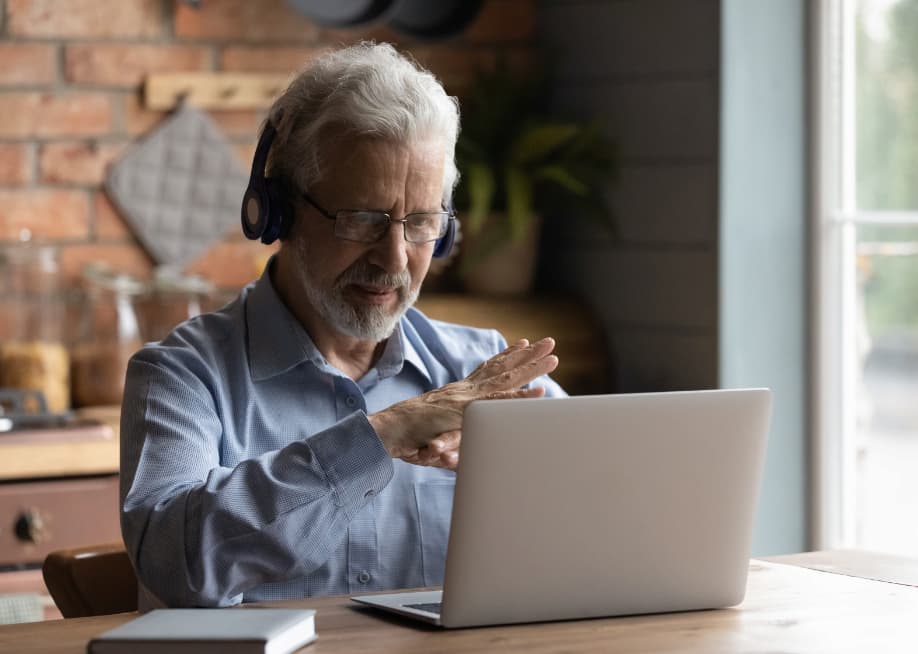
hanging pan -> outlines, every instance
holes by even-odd
[[[481,0],[395,0],[389,16],[388,25],[405,36],[427,39],[444,39],[461,33],[476,17],[482,5]]]
[[[287,0],[288,4],[301,14],[323,27],[338,28],[364,26],[382,18],[389,10],[394,0]]]

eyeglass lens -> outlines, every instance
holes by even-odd
[[[335,216],[335,235],[340,238],[362,242],[375,242],[384,236],[391,223],[403,223],[406,241],[416,243],[429,242],[442,237],[446,231],[449,216],[445,212],[415,213],[406,215],[402,220],[391,219],[386,213],[365,211],[339,211]]]

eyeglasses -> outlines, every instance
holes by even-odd
[[[372,243],[381,239],[387,232],[391,223],[402,223],[404,227],[404,234],[406,241],[414,243],[427,243],[441,238],[446,234],[450,220],[455,220],[455,214],[448,211],[408,213],[401,219],[392,218],[390,214],[381,211],[345,209],[332,213],[322,208],[308,193],[302,193],[302,198],[324,217],[334,221],[334,235],[340,239],[366,243]]]

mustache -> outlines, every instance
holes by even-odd
[[[344,271],[339,277],[336,285],[340,288],[352,284],[394,289],[410,286],[411,276],[407,269],[395,275],[391,275],[381,268],[370,263],[365,260],[358,260]]]

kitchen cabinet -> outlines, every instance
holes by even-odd
[[[117,433],[118,408],[77,411],[79,418],[93,417],[102,422],[38,429],[24,429],[0,434],[0,594],[35,593],[41,596],[45,619],[60,617],[44,586],[40,568],[46,555],[54,550],[94,543],[121,540],[118,512],[118,469],[119,451]]]

